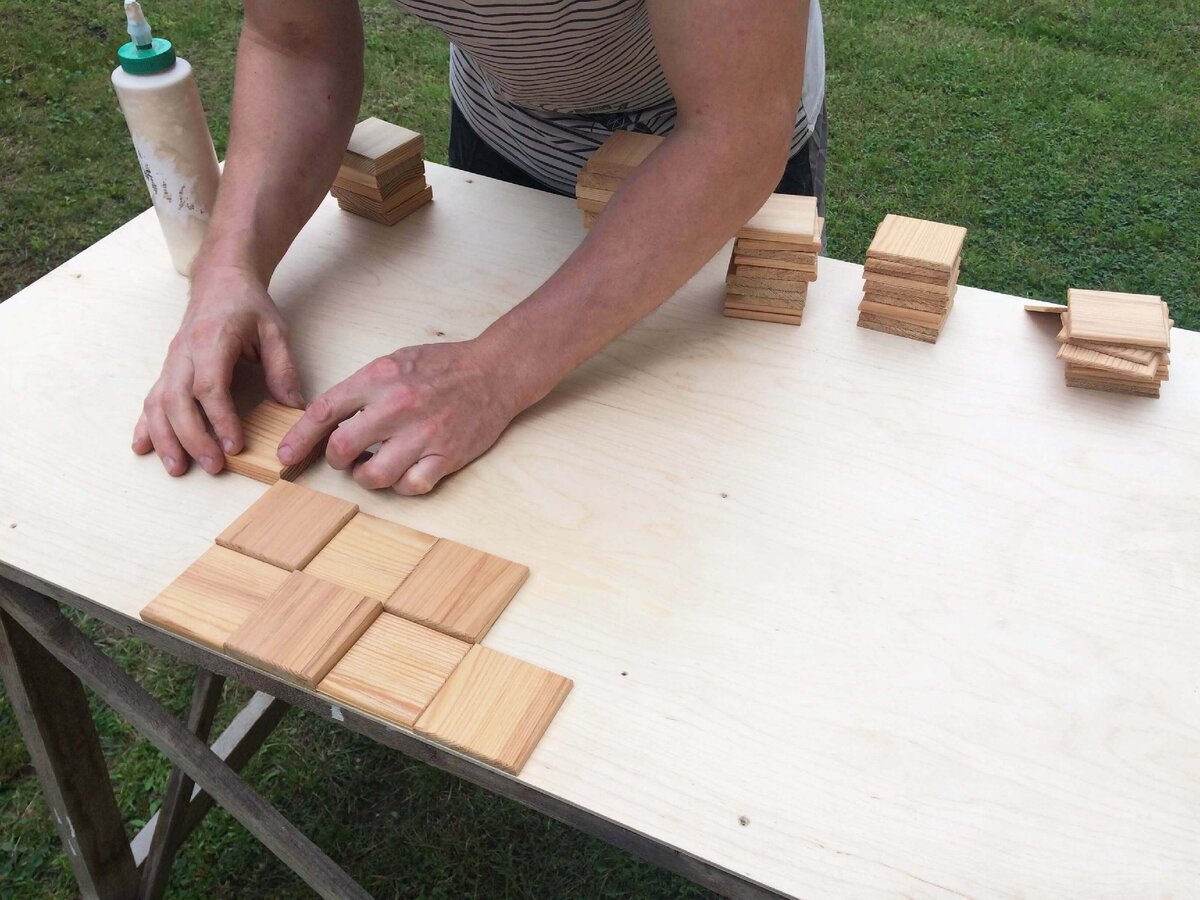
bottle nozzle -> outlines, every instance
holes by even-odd
[[[139,48],[149,48],[152,44],[152,32],[138,1],[139,0],[125,0],[124,4],[127,20],[127,30],[135,46]]]

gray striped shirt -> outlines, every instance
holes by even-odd
[[[470,126],[499,153],[544,184],[570,195],[579,167],[616,128],[664,135],[672,129],[677,107],[658,60],[644,0],[396,0],[402,8],[444,32],[451,41],[450,83],[452,95]],[[790,148],[794,154],[807,141],[824,99],[824,41],[819,0],[812,0],[803,95]]]

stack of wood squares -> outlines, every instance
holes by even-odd
[[[879,226],[868,252],[864,268],[865,288],[858,321],[860,327],[932,343],[936,342],[952,308],[960,266],[962,247],[967,231],[961,227],[889,214]]]
[[[737,232],[727,273],[724,315],[731,317],[799,325],[803,314],[809,283],[816,279],[824,220],[818,216],[816,199],[812,197],[780,194],[772,194],[756,215]]]
[[[1157,296],[1071,289],[1068,293],[1068,307],[1061,317],[1063,327],[1058,336],[1061,346],[1057,356],[1066,363],[1065,374],[1067,386],[1142,396],[1159,397],[1161,382],[1168,380],[1171,321],[1167,305]]]
[[[432,199],[432,189],[425,182],[423,158],[424,140],[420,133],[371,117],[356,126],[331,191],[343,210],[392,226]]]
[[[578,173],[576,191],[577,207],[583,211],[585,228],[590,228],[598,215],[604,208],[624,179],[656,149],[663,139],[659,136],[623,131],[615,131],[588,160]]]

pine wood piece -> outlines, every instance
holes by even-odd
[[[1044,314],[1056,314],[1061,315],[1067,311],[1067,307],[1062,305],[1032,304],[1026,304],[1024,308],[1026,312]]]
[[[939,314],[944,313],[952,304],[953,300],[944,298],[938,299],[890,293],[881,291],[877,289],[864,289],[863,300],[900,309],[907,309]]]
[[[583,225],[585,229],[590,229],[594,224],[599,213],[584,211],[583,214]]]
[[[439,539],[386,603],[387,610],[468,642],[479,642],[487,632],[529,575],[528,568],[449,540]]]
[[[396,523],[375,517],[360,511],[336,534],[304,568],[308,574],[383,601],[392,595],[435,543],[437,538]]]
[[[864,264],[864,273],[894,277],[910,282],[948,287],[951,282],[957,279],[961,264],[961,256],[954,264],[949,272],[936,270],[924,267],[892,262],[868,256]]]
[[[902,322],[934,328],[940,328],[945,319],[948,312],[938,313],[887,305],[864,299],[860,304],[858,308],[860,312],[879,317],[895,319]]]
[[[268,672],[310,688],[316,686],[383,610],[381,602],[302,572],[292,572],[281,586],[237,629],[227,638],[224,647],[226,653]]]
[[[342,192],[336,188],[331,191],[336,198],[341,209],[388,226],[394,225],[433,200],[432,187],[426,187],[420,192],[391,209],[386,211],[356,195]]]
[[[798,326],[802,321],[802,314],[788,314],[781,312],[771,311],[760,309],[752,309],[726,305],[723,310],[723,314],[727,317],[746,320],[761,321]]]
[[[1093,379],[1070,374],[1067,374],[1065,380],[1066,386],[1127,395],[1157,398],[1161,396],[1160,386],[1156,383],[1123,382]]]
[[[735,243],[734,254],[735,265],[756,265],[783,268],[791,268],[809,271],[816,271],[818,255],[806,251],[750,250],[746,250],[739,245]]]
[[[756,301],[776,300],[788,303],[802,303],[806,300],[808,282],[796,282],[799,287],[786,289],[749,286],[727,280],[725,290],[728,295],[736,295],[748,298],[752,298]]]
[[[343,199],[384,214],[389,213],[429,188],[423,174],[419,174],[396,185],[386,193],[382,193],[378,198],[368,196],[361,191],[351,190],[335,181],[330,193],[337,199]]]
[[[368,199],[380,202],[386,197],[394,193],[404,184],[424,175],[425,171],[424,161],[418,157],[377,176],[363,172],[343,164],[334,180],[333,185],[349,192],[359,194]]]
[[[786,298],[750,296],[731,293],[727,293],[725,299],[725,306],[774,312],[778,313],[791,311],[799,314],[805,308],[806,298],[802,296],[795,296],[791,295]]]
[[[811,245],[819,239],[817,230],[817,204],[815,198],[801,195],[772,194],[758,211],[737,233],[737,238],[797,245]]]
[[[1152,378],[1156,375],[1158,367],[1157,359],[1144,363],[1134,362],[1106,354],[1096,350],[1068,343],[1061,345],[1056,357],[1072,363],[1098,369],[1115,371],[1146,379]]]
[[[411,727],[473,645],[387,612],[380,615],[320,682],[318,691],[349,706],[402,726]]]
[[[261,403],[242,419],[243,449],[236,455],[226,455],[225,469],[270,485],[281,479],[290,481],[299,476],[325,450],[323,441],[303,460],[286,466],[278,459],[277,450],[284,437],[303,415],[304,411],[285,406],[272,400],[267,400]]]
[[[616,130],[595,152],[587,161],[586,166],[590,174],[624,179],[654,151],[662,141],[662,137],[646,134]]]
[[[576,199],[581,199],[588,200],[604,204],[610,201],[614,195],[615,191],[590,188],[585,186],[577,186],[576,191]]]
[[[1081,364],[1068,362],[1065,368],[1068,374],[1099,380],[1104,380],[1120,382],[1157,383],[1167,380],[1167,374],[1161,371],[1152,376],[1147,377],[1114,370]]]
[[[1070,289],[1068,293],[1069,318],[1064,322],[1068,327],[1068,337],[1073,342],[1077,340],[1128,345],[1169,350],[1170,344],[1168,317],[1160,297],[1110,292]]]
[[[956,280],[957,271],[951,273],[950,280],[944,284],[932,284],[925,282],[916,281],[906,278],[887,275],[874,272],[864,272],[864,283],[870,287],[905,295],[940,298],[948,298],[954,295],[957,284]]]
[[[343,164],[359,170],[378,175],[401,163],[420,156],[424,148],[424,140],[421,134],[375,117],[371,117],[358,123],[353,132],[346,151]]]
[[[768,286],[773,282],[810,282],[816,279],[815,270],[787,268],[775,268],[751,264],[747,265],[738,265],[735,258],[734,276],[743,283],[749,284],[753,281],[762,281]]]
[[[356,504],[285,481],[278,481],[216,538],[217,544],[290,571],[303,568],[359,510]]]
[[[959,258],[967,231],[964,227],[916,219],[889,213],[880,224],[866,256],[948,272],[954,268]]]
[[[219,546],[211,547],[139,612],[143,620],[216,650],[221,650],[226,639],[250,617],[287,579],[289,573],[283,569]]]
[[[818,256],[822,250],[822,243],[825,225],[825,218],[818,216],[816,220],[816,226],[812,241],[808,244],[767,240],[759,240],[751,238],[737,238],[735,246],[746,250],[808,252]]]
[[[491,649],[476,644],[468,653],[416,723],[416,731],[513,774],[519,773],[572,688],[570,680],[547,670]]]
[[[609,191],[614,191],[620,187],[624,178],[597,174],[586,164],[581,168],[577,178],[577,186]]]
[[[583,211],[598,214],[605,208],[606,203],[582,198],[576,200],[576,207]]]

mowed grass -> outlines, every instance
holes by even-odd
[[[1162,294],[1181,327],[1200,328],[1200,9],[1190,0],[1080,2],[1076,0],[852,0],[828,3],[826,25],[832,143],[829,184],[830,253],[861,261],[877,221],[890,210],[969,226],[962,276],[964,283],[1049,300],[1062,300],[1069,285]],[[703,897],[707,893],[568,828],[303,713],[292,712],[245,774],[260,791],[379,897]],[[0,2],[8,29],[0,56],[0,297],[7,297],[146,207],[147,199],[107,77],[123,33],[117,2]],[[447,138],[447,43],[384,0],[364,3],[368,45],[365,114],[377,114],[426,134],[429,158],[444,163]],[[0,897],[72,897],[76,891],[8,705],[0,702]],[[185,898],[309,896],[295,878],[225,813],[216,810],[190,840],[173,875],[172,895]],[[240,7],[225,0],[151,0],[152,21],[196,67],[218,151],[224,153]],[[93,707],[124,815],[132,832],[154,811],[169,770],[163,758],[102,705]],[[189,668],[88,621],[84,628],[170,707],[181,714],[191,693]],[[220,727],[248,695],[235,687],[223,706]]]

